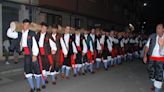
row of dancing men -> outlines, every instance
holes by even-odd
[[[21,32],[17,32],[15,27],[10,24],[10,28],[7,31],[7,37],[12,38],[10,50],[12,51],[16,50],[17,51],[23,51],[24,57],[24,70],[25,76],[30,86],[30,92],[40,92],[41,90],[46,88],[46,83],[48,83],[48,76],[54,85],[56,84],[57,75],[60,74],[62,79],[67,78],[65,79],[70,79],[71,70],[73,70],[74,77],[81,75],[85,75],[88,71],[93,75],[98,69],[99,71],[101,64],[106,71],[112,66],[120,65],[124,61],[133,61],[133,57],[138,58],[144,44],[145,44],[144,37],[133,33],[123,32],[118,32],[114,31],[106,32],[99,28],[83,29],[76,29],[75,33],[70,33],[71,27],[67,25],[64,29],[64,33],[62,34],[57,33],[58,29],[58,26],[53,26],[50,34],[48,31],[48,25],[42,21],[41,26],[41,30],[37,33],[29,29],[31,21],[26,18],[23,22],[23,27]],[[34,80],[36,81],[34,84]]]

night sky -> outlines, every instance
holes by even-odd
[[[146,21],[147,22],[146,26],[146,30],[153,30],[156,24],[159,23],[164,23],[164,0],[147,0],[146,3],[147,1],[147,6],[146,7],[142,7],[144,8],[143,12],[143,16],[142,17],[143,21]]]

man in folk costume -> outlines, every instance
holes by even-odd
[[[34,82],[33,79],[33,75],[34,75],[36,82],[36,88],[37,92],[40,92],[40,84],[41,74],[40,65],[37,58],[39,51],[39,50],[35,37],[36,36],[35,32],[34,32],[30,30],[29,31],[29,26],[31,22],[27,19],[23,20],[23,27],[22,32],[19,32],[19,33],[15,31],[15,28],[11,29],[10,27],[7,32],[7,36],[10,38],[16,39],[20,41],[20,44],[17,44],[17,46],[22,45],[20,46],[24,52],[24,65],[25,77],[26,77],[31,88],[30,92],[34,92],[35,90]],[[13,41],[12,43],[14,43]]]
[[[83,56],[83,62],[85,62],[84,67],[85,72],[86,74],[88,70],[93,71],[92,69],[94,68],[91,67],[92,61],[92,55],[93,49],[91,37],[90,38],[88,30],[84,30],[84,40],[87,45],[87,51]],[[92,52],[91,53],[91,51],[92,51]]]
[[[45,83],[48,83],[47,78],[50,74],[50,76],[53,84],[57,83],[55,81],[55,72],[53,63],[52,54],[55,54],[56,50],[57,50],[56,45],[50,38],[50,34],[47,32],[48,28],[48,25],[46,23],[42,22],[41,25],[41,31],[37,33],[37,40],[39,47],[40,53],[39,58],[42,63],[42,70],[43,76],[42,81],[43,87],[42,85],[43,90],[46,86],[45,87]]]
[[[53,63],[55,71],[56,76],[58,73],[59,75],[59,71],[61,67],[60,62],[60,58],[61,58],[60,54],[62,54],[61,46],[60,43],[60,39],[61,35],[57,33],[58,27],[59,26],[55,25],[52,27],[52,32],[50,37],[52,41],[56,43],[57,51],[53,53],[52,54],[53,59]],[[57,78],[57,76],[54,77]]]
[[[96,56],[97,52],[96,54],[96,40],[97,42],[95,34],[95,29],[93,28],[92,27],[91,31],[90,35],[89,35],[91,39],[90,40],[91,45],[90,49],[92,56],[92,61],[90,61],[90,71],[93,75],[95,73],[94,70],[94,65],[97,54]]]
[[[139,59],[140,47],[139,45],[141,44],[139,44],[141,39],[141,35],[138,34],[138,37],[136,34],[135,43],[136,48],[135,55],[137,58],[138,59]]]
[[[126,57],[125,59],[125,41],[124,32],[121,33],[121,39],[122,37],[120,45],[121,47],[121,60],[124,61],[125,61]]]
[[[77,51],[74,43],[72,40],[72,38],[70,34],[71,27],[70,26],[66,26],[64,32],[65,30],[65,32],[61,38],[60,37],[60,42],[62,50],[63,56],[63,61],[61,61],[62,65],[62,78],[64,78],[64,72],[66,77],[68,80],[69,78],[69,76],[71,68],[75,63],[74,59],[75,61]]]
[[[99,29],[97,32],[96,30],[95,41],[96,39],[95,44],[96,58],[96,69],[98,70],[100,66],[102,59],[101,60],[102,56],[101,58],[102,48],[100,42],[101,35]]]
[[[122,34],[120,33],[117,34],[118,40],[118,45],[117,43],[118,47],[117,50],[118,48],[117,54],[118,52],[117,59],[117,64],[122,64],[123,50],[124,45],[123,42]]]
[[[143,61],[146,63],[148,63],[148,67],[149,77],[151,80],[155,89],[154,92],[160,92],[161,86],[162,88],[163,76],[163,69],[164,65],[163,67],[164,63],[163,65],[164,60],[164,56],[160,53],[162,48],[164,47],[160,45],[164,42],[163,41],[161,42],[161,39],[163,39],[164,39],[163,36],[164,38],[164,31],[163,24],[158,24],[156,28],[156,33],[155,33],[151,35],[150,36],[147,42],[145,49]],[[163,54],[163,49],[162,52]]]
[[[139,49],[138,50],[140,51],[138,51],[140,55],[142,53],[143,45],[143,35],[140,35],[139,39],[137,40],[139,41],[138,44]]]
[[[124,36],[124,41],[123,39],[124,45],[124,53],[125,51],[124,57],[124,61],[127,61],[128,51],[129,48],[128,47],[129,43],[128,45],[129,42],[128,33],[125,33]]]
[[[131,61],[129,62],[133,61],[133,56],[134,50],[133,46],[134,48],[135,41],[131,32],[129,38],[129,43],[128,47],[130,48],[128,52],[128,59]]]
[[[87,47],[87,46],[85,42],[84,43],[84,38],[82,34],[81,35],[79,31],[81,30],[79,29],[77,29],[75,33],[76,34],[73,34],[72,38],[75,44],[77,52],[76,54],[75,65],[73,66],[74,72],[74,77],[78,76],[77,75],[77,74],[81,75],[81,72],[84,76],[84,71],[82,71],[83,65],[83,57],[85,53],[86,55],[87,49],[86,51]]]
[[[104,32],[103,31],[102,36],[100,41],[102,48],[102,58],[104,65],[104,69],[107,70],[108,70],[109,67],[111,63],[111,54],[112,48],[112,44],[109,40],[108,35],[109,35],[107,31],[106,33]]]
[[[116,32],[112,31],[111,31],[109,35],[109,39],[111,43],[112,41],[112,58],[111,65],[114,66],[117,62],[117,50],[118,38],[117,40],[114,36],[116,35],[114,33]]]

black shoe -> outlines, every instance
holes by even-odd
[[[75,75],[74,73],[74,77],[77,77],[76,73]]]
[[[42,89],[38,88],[37,87],[36,92],[41,92],[41,90]]]
[[[155,87],[153,85],[150,89],[152,90],[150,91],[154,91],[155,89]]]
[[[69,78],[71,77],[66,77],[67,80],[71,79]]]
[[[108,71],[108,68],[105,68],[105,71]]]
[[[82,73],[82,75],[85,75],[85,73]]]
[[[78,75],[81,76],[81,73],[79,71]]]
[[[28,92],[34,92],[34,89],[32,89]]]
[[[47,87],[44,85],[43,84],[42,89],[45,89]]]
[[[94,71],[90,73],[92,74],[96,73],[94,72]]]
[[[55,77],[56,81],[58,78],[56,75]]]
[[[56,84],[55,80],[54,82],[52,82],[53,85],[57,85]]]
[[[45,80],[45,83],[48,84],[49,83],[48,80]]]
[[[14,64],[18,64],[18,62],[14,62]]]
[[[85,70],[85,73],[87,73],[87,70]]]

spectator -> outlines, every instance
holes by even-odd
[[[8,39],[4,41],[3,44],[4,51],[5,59],[5,64],[8,64],[6,65],[10,64],[8,60],[9,58],[10,52],[9,51],[10,43]]]

